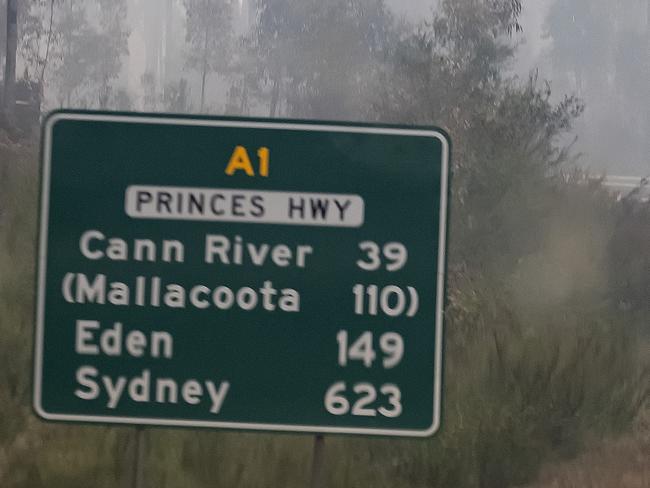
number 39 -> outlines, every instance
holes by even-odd
[[[385,265],[387,271],[396,271],[402,268],[407,263],[408,253],[406,248],[402,243],[396,242],[390,242],[385,244],[382,248],[376,243],[372,241],[364,241],[359,243],[359,249],[365,253],[366,260],[360,259],[356,261],[358,267],[366,271],[375,271],[382,267],[382,255],[388,263]]]

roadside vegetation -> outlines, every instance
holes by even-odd
[[[268,63],[269,73],[284,72],[282,92],[268,91],[270,106],[282,106],[286,116],[444,126],[454,143],[442,430],[427,441],[327,436],[325,451],[327,487],[438,487],[471,488],[597,486],[592,469],[611,486],[647,486],[647,463],[633,461],[648,452],[647,427],[650,384],[650,204],[631,198],[616,199],[576,166],[569,145],[572,124],[583,114],[584,105],[577,97],[552,97],[551,85],[534,75],[525,81],[506,74],[515,50],[510,33],[518,29],[519,2],[511,1],[444,0],[434,18],[411,31],[368,0],[348,2],[349,12],[332,1],[313,1],[317,15],[337,17],[319,25],[334,26],[357,43],[342,56],[334,42],[325,50],[317,35],[332,38],[336,33],[292,30],[305,13],[288,0],[284,24],[271,26],[263,15],[254,42],[277,29],[276,39],[287,39],[281,46],[265,41],[260,63]],[[15,142],[0,138],[0,486],[16,488],[94,488],[130,486],[135,429],[123,427],[79,426],[42,423],[31,412],[31,362],[38,183],[38,151],[35,139]],[[152,429],[146,430],[146,479],[149,487],[307,486],[313,439],[309,436]],[[283,54],[296,42],[308,58],[322,63],[299,68],[315,73],[329,63],[341,67],[334,77],[305,75]],[[354,28],[360,10],[373,18],[373,36]],[[619,473],[621,464],[608,461],[610,454],[629,461],[629,473]],[[248,85],[248,96],[265,97],[264,87]],[[339,98],[342,82],[350,100]]]

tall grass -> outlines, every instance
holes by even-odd
[[[603,488],[617,487],[626,488],[644,488],[650,485],[650,428],[649,419],[639,419],[635,432],[616,439],[609,439],[596,443],[591,443],[585,451],[575,458],[568,461],[546,465],[542,469],[538,481],[527,488],[569,488],[580,487]]]

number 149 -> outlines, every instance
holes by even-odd
[[[367,368],[371,367],[377,356],[373,342],[373,333],[368,331],[363,332],[358,338],[350,343],[350,339],[347,330],[342,330],[338,332],[336,337],[338,345],[338,362],[339,366],[347,366],[348,362],[356,360],[363,362],[364,366]],[[398,333],[392,332],[385,332],[379,337],[378,344],[380,350],[383,354],[382,365],[385,369],[393,368],[399,364],[404,354],[404,342],[402,337]]]

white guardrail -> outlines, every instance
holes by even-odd
[[[644,201],[650,200],[650,177],[630,176],[605,176],[602,185],[621,196],[619,197],[624,197],[628,195],[636,189],[641,188],[639,192],[639,198]]]

